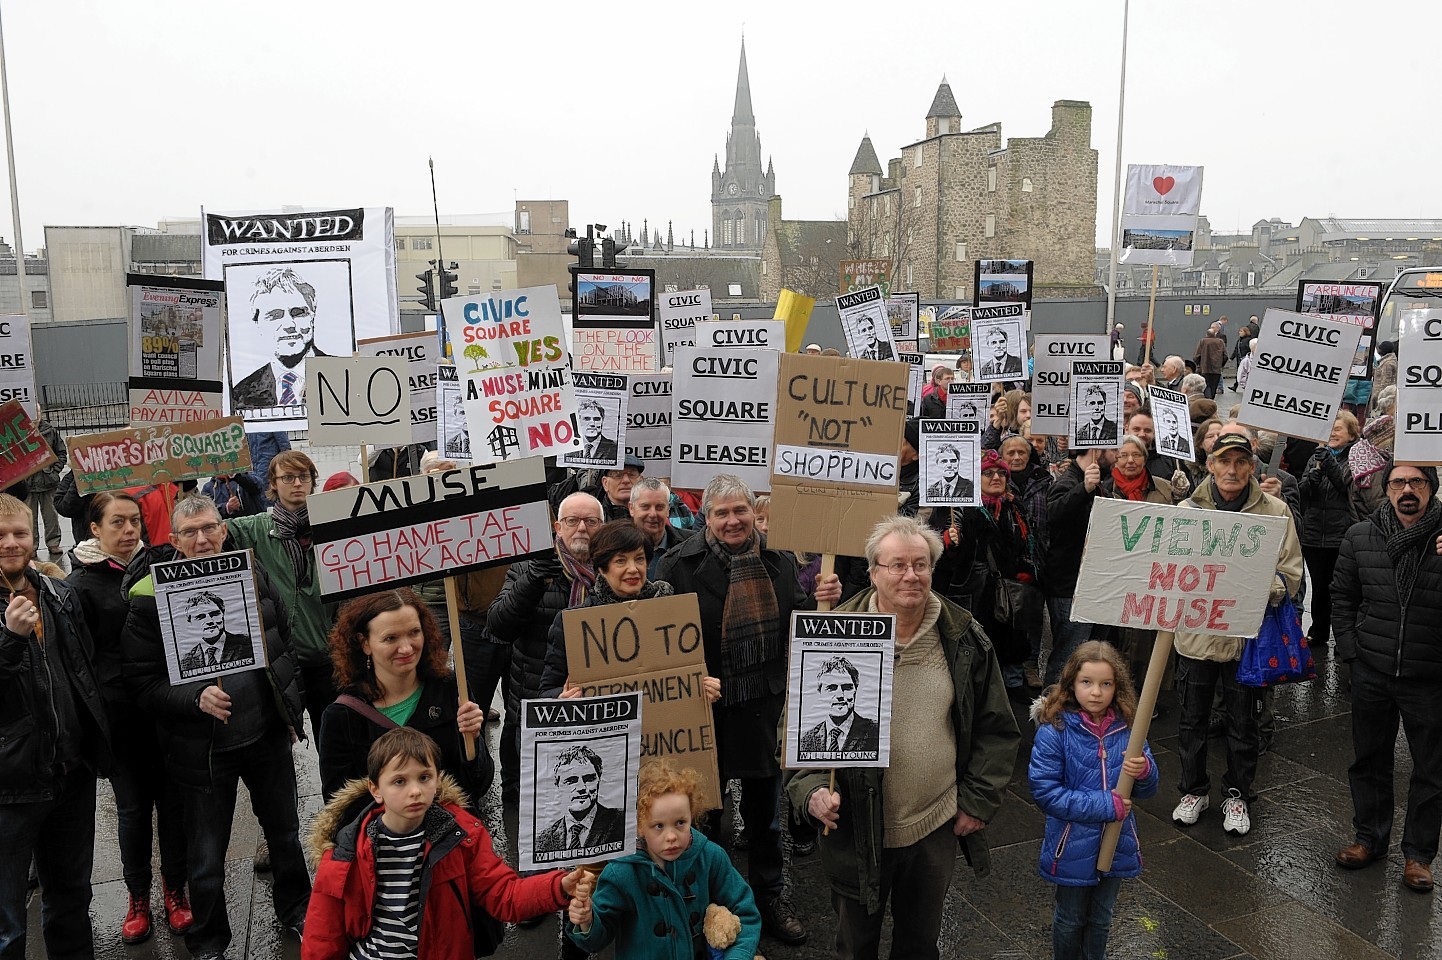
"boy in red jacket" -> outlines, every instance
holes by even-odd
[[[310,835],[311,853],[321,852],[302,942],[302,960],[343,960],[348,957],[414,956],[422,960],[473,960],[471,906],[478,905],[498,921],[516,922],[565,908],[583,873],[557,871],[521,878],[496,856],[487,830],[465,806],[469,802],[454,781],[437,773],[438,746],[426,735],[403,725],[382,735],[369,750],[366,781],[353,780],[337,793],[317,818]]]

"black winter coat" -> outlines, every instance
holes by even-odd
[[[1071,598],[1075,592],[1093,502],[1102,488],[1089,493],[1085,488],[1083,471],[1073,458],[1053,483],[1047,497],[1047,513],[1048,533],[1045,577],[1042,584],[1047,596]]]
[[[123,678],[121,636],[129,606],[122,584],[126,571],[110,560],[87,564],[82,563],[72,555],[72,571],[66,581],[74,590],[94,646],[94,666],[96,677],[108,706],[126,705],[132,701]]]
[[[198,680],[176,686],[170,684],[154,593],[134,592],[133,587],[149,575],[149,559],[142,553],[127,571],[125,585],[131,602],[122,636],[124,679],[136,704],[156,718],[168,771],[176,783],[205,790],[212,788],[210,759],[214,730],[219,721],[199,709],[199,695],[213,680]],[[291,641],[288,614],[273,583],[262,567],[255,568],[261,618],[265,626],[266,672],[278,716],[301,739],[305,739],[302,718],[304,702],[300,676]],[[152,559],[162,559],[152,550]]]
[[[76,710],[84,727],[80,739],[82,759],[103,775],[110,767],[109,729],[101,690],[92,665],[93,645],[73,588],[28,568],[25,574],[35,586],[41,609],[44,646],[32,636],[23,637],[0,627],[0,804],[53,800],[55,779],[51,764],[55,754],[58,719],[51,705],[50,683],[69,681]]]
[[[476,760],[465,761],[463,741],[456,720],[459,704],[457,687],[453,677],[423,679],[420,701],[405,726],[429,735],[440,748],[441,771],[454,777],[478,809],[494,778],[494,762],[485,740],[484,728],[477,738]],[[367,758],[371,745],[387,730],[344,704],[335,701],[325,709],[318,739],[319,760],[323,797],[326,803],[350,780],[366,778]],[[364,699],[357,690],[342,691]]]
[[[1303,507],[1302,521],[1298,529],[1301,545],[1305,548],[1337,548],[1354,522],[1350,500],[1351,472],[1347,454],[1353,444],[1350,443],[1334,456],[1327,447],[1318,447],[1319,454],[1310,459],[1298,480]]]
[[[782,643],[783,654],[763,664],[770,694],[742,703],[727,703],[725,697],[713,706],[721,781],[736,778],[764,778],[780,774],[776,756],[777,728],[785,698],[788,664]],[[708,675],[721,677],[722,616],[729,587],[729,575],[712,555],[705,535],[694,536],[667,553],[658,566],[655,579],[669,582],[677,595],[695,593],[698,601]],[[793,610],[815,610],[815,601],[800,589],[796,562],[790,553],[763,548],[760,555],[774,586],[778,610],[778,630],[788,634]]]
[[[510,683],[505,693],[506,711],[518,716],[520,699],[540,697],[549,630],[557,613],[569,606],[570,582],[564,574],[558,557],[548,557],[543,560],[533,560],[511,565],[502,588],[487,612],[486,629],[494,641],[511,644]]]
[[[1333,622],[1339,658],[1345,662],[1360,660],[1369,667],[1388,676],[1434,683],[1442,680],[1442,560],[1435,548],[1437,534],[1442,528],[1442,514],[1434,511],[1432,518],[1419,521],[1432,527],[1420,544],[1420,566],[1406,609],[1402,607],[1397,590],[1394,564],[1386,549],[1386,539],[1374,518],[1352,524],[1343,539],[1331,586]],[[1387,502],[1378,511],[1393,510]]]
[[[944,419],[946,415],[946,400],[945,395],[934,391],[921,399],[919,414],[920,419]]]

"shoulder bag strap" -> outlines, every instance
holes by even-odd
[[[351,694],[341,694],[336,697],[336,701],[384,729],[394,729],[399,725],[381,713],[371,704]]]

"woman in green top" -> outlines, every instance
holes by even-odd
[[[484,712],[475,702],[458,703],[458,695],[436,619],[426,604],[411,590],[403,588],[358,597],[344,606],[328,641],[341,696],[324,710],[318,744],[323,793],[327,802],[351,779],[365,779],[367,757],[371,744],[390,728],[404,725],[428,734],[441,748],[441,771],[453,775],[477,806],[494,778],[494,764],[483,738]],[[462,737],[467,733],[478,737],[476,761],[465,761]]]

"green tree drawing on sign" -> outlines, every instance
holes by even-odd
[[[474,372],[480,372],[480,360],[489,358],[487,351],[479,344],[474,343],[464,348],[463,355],[473,361],[473,368]]]

